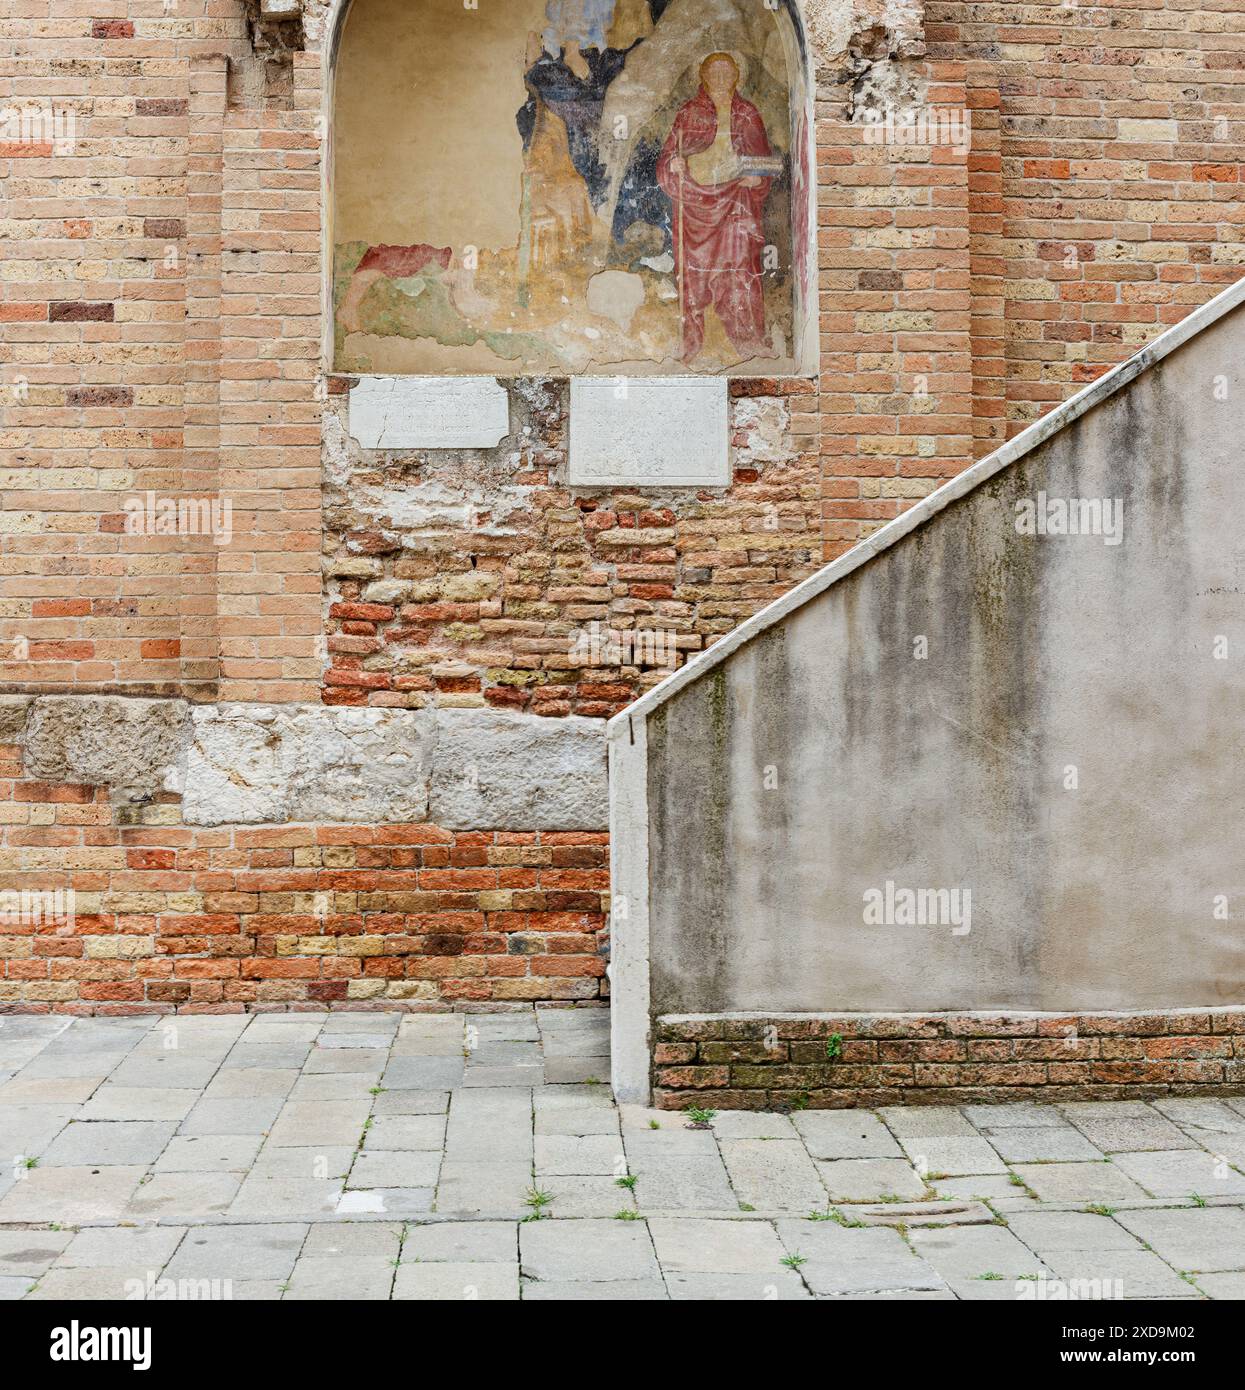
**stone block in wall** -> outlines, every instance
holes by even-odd
[[[184,766],[183,817],[191,825],[290,823],[434,823],[446,829],[551,830],[602,830],[608,822],[604,722],[580,717],[549,721],[534,716],[487,710],[409,710],[360,707],[230,705],[196,707]]]
[[[509,431],[509,394],[496,379],[485,377],[425,377],[363,376],[350,390],[350,426],[352,438],[363,448],[377,450],[416,448],[472,449],[496,447]]]
[[[634,486],[728,486],[731,480],[728,428],[728,384],[724,377],[685,377],[661,378],[571,378],[569,442],[569,480],[572,486],[589,487]]]
[[[427,816],[431,748],[435,738],[435,716],[423,711],[286,706],[230,705],[197,708],[193,715],[193,739],[187,755],[182,812],[187,823],[209,825],[234,823],[423,821]]]
[[[434,823],[450,830],[485,826],[498,829],[604,829],[608,823],[608,796],[603,722],[574,716],[554,721],[526,715],[487,710],[438,711],[438,736],[434,760],[429,816]]]
[[[20,695],[0,695],[0,744],[15,744],[21,741],[25,733],[30,705],[33,701],[33,697]]]
[[[65,695],[35,698],[26,722],[24,763],[27,773],[44,781],[110,787],[115,798],[132,801],[146,800],[162,789],[180,760],[187,728],[189,706],[177,700]]]

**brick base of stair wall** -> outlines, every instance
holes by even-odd
[[[703,1108],[769,1110],[887,1105],[985,1103],[1029,1099],[1042,1103],[1245,1093],[1245,1007],[1215,1011],[1180,1011],[1127,1014],[971,1014],[663,1017],[656,1020],[653,1065],[653,1105],[663,1109]]]
[[[228,1013],[339,1008],[418,1010],[599,1002],[606,998],[608,835],[602,832],[449,831],[434,825],[305,825],[200,827],[181,823],[179,796],[169,793],[138,807],[113,804],[105,787],[39,783],[23,775],[19,749],[1,747],[0,826],[0,1014]],[[18,911],[23,890],[72,905],[72,913]]]

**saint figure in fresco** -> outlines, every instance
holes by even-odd
[[[730,53],[713,53],[700,64],[700,91],[680,109],[657,163],[657,182],[673,203],[673,242],[683,324],[683,360],[690,363],[699,353],[705,339],[705,311],[712,305],[736,351],[744,358],[772,353],[766,337],[762,271],[764,205],[781,162],[774,157],[759,109],[738,94],[740,69]]]

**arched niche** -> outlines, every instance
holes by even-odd
[[[353,0],[340,8],[331,30],[331,155],[328,199],[331,365],[337,371],[393,375],[778,375],[812,371],[816,362],[815,197],[809,61],[797,0]]]

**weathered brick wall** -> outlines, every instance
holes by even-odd
[[[232,722],[214,708],[159,700],[0,698],[0,1010],[73,1011],[182,1008],[221,1011],[266,1007],[381,1005],[414,1008],[598,1000],[606,991],[607,834],[603,826],[604,764],[586,721],[530,721],[519,715],[449,713],[440,732],[408,711],[335,711],[304,705],[298,734],[269,707],[264,725]],[[506,796],[491,794],[499,775],[479,760],[506,761],[506,739],[527,749],[533,766],[505,776]],[[295,738],[279,769],[255,758],[257,730],[266,751]],[[497,817],[494,828],[474,828],[476,797]],[[369,775],[358,759],[386,737]],[[580,753],[566,752],[566,738],[578,733]],[[444,752],[432,774],[432,746],[438,740]],[[527,723],[547,730],[541,750]],[[328,821],[325,806],[352,823]]]
[[[8,112],[43,111],[63,122],[64,144],[17,139],[0,145],[0,209],[6,252],[0,276],[0,323],[5,341],[2,434],[6,494],[0,677],[8,688],[48,690],[125,688],[133,692],[292,699],[316,692],[319,613],[319,452],[320,72],[317,54],[295,54],[289,96],[268,105],[243,101],[235,88],[254,61],[242,3],[180,0],[176,7],[112,4],[107,18],[73,3],[35,1],[10,8],[11,43],[0,63],[0,105]],[[206,537],[126,534],[122,501],[150,492],[162,497],[226,494],[234,504],[233,539],[227,550]]]
[[[1052,1],[1022,7],[957,0],[926,0],[925,38],[931,60],[967,62],[997,93],[1002,156],[973,171],[984,180],[998,164],[997,187],[973,212],[982,229],[974,269],[974,300],[989,299],[991,287],[1002,290],[1007,424],[1013,434],[1241,276],[1245,261],[1245,185],[1241,181],[1241,150],[1245,132],[1245,13],[1231,0],[1150,3],[1130,0],[1105,8]]]
[[[820,495],[815,384],[792,379],[732,382],[732,487],[712,489],[571,489],[555,480],[566,468],[567,382],[511,383],[513,434],[495,450],[364,452],[349,440],[347,398],[337,394],[330,404],[330,462],[326,468],[324,540],[331,666],[325,674],[325,702],[419,707],[430,702],[523,709],[539,715],[610,716],[695,652],[812,573],[821,564]],[[575,653],[576,636],[647,633],[653,645],[625,647],[621,638]]]
[[[864,126],[849,122],[843,99],[826,103],[819,126],[822,367],[820,387],[824,554],[832,559],[960,471],[972,458],[974,381],[970,339],[969,150],[937,145],[905,147],[869,142]],[[967,103],[964,64],[919,64],[913,79],[916,101],[961,110]]]
[[[4,344],[4,649],[26,638],[25,656],[0,648],[0,677],[12,688],[114,688],[248,699],[404,700],[440,692],[550,712],[616,705],[655,673],[602,670],[579,682],[523,642],[561,639],[572,590],[608,587],[613,620],[670,620],[690,651],[806,573],[802,554],[819,529],[823,557],[839,553],[1232,280],[1242,264],[1241,89],[1245,20],[1229,4],[1007,7],[928,2],[884,26],[863,5],[854,26],[829,21],[851,6],[809,6],[817,53],[822,365],[817,397],[774,397],[800,414],[779,479],[776,500],[745,457],[728,492],[683,511],[658,494],[620,517],[676,511],[673,560],[615,553],[587,520],[615,511],[610,498],[549,494],[514,548],[481,545],[470,527],[442,534],[425,558],[455,574],[473,561],[504,581],[477,622],[483,643],[396,616],[388,632],[344,632],[321,590],[322,192],[325,8],[309,3],[305,49],[267,75],[251,44],[242,0],[186,0],[169,13],[114,3],[103,18],[58,0],[14,8],[12,53],[0,61],[0,93],[7,104],[46,103],[76,118],[72,150],[14,141],[0,147],[6,253],[0,300]],[[234,542],[124,535],[119,500],[148,491],[228,494],[234,502]],[[969,148],[866,144],[861,119],[884,104],[969,110]],[[732,552],[771,500],[786,508],[775,543]],[[344,516],[324,540],[330,571],[371,527]],[[811,517],[807,475],[821,438],[821,519]],[[728,539],[725,564],[699,564],[706,534]],[[351,650],[336,639],[371,636],[378,652]],[[522,462],[537,489],[548,459]],[[429,634],[394,640],[404,624]],[[555,425],[540,446],[560,449]]]
[[[415,1007],[595,1000],[607,993],[604,950],[607,835],[599,832],[452,832],[433,825],[307,825],[207,828],[182,825],[178,796],[160,793],[145,805],[115,805],[106,788],[38,782],[25,775],[18,746],[0,746],[0,858],[4,891],[73,889],[73,921],[11,912],[0,920],[0,1012],[242,1011],[266,1008]]]
[[[823,1017],[762,1016],[662,1019],[657,1022],[653,1072],[655,1106],[680,1110],[691,1104],[727,1109],[826,1108],[896,1104],[964,1104],[1039,1098],[1042,1103],[1221,1093],[1226,1089],[1245,1090],[1245,1009],[1213,1012],[1087,1015],[899,1015]]]

